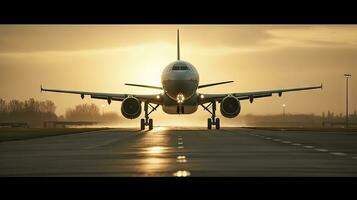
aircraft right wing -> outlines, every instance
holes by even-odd
[[[229,95],[236,97],[240,100],[245,100],[249,99],[252,103],[254,98],[258,98],[269,97],[273,95],[273,94],[277,94],[280,96],[285,92],[298,91],[316,89],[322,88],[322,83],[320,86],[304,87],[297,88],[283,89],[272,90],[260,91],[248,92],[236,93],[216,94],[200,94],[204,98],[201,98],[199,103],[202,104],[214,101],[220,101],[225,97]]]
[[[162,103],[162,99],[160,95],[161,94],[147,94],[143,95],[137,94],[130,94],[110,93],[91,92],[85,91],[78,91],[68,90],[50,89],[46,89],[41,87],[41,93],[42,91],[49,92],[63,93],[74,94],[78,94],[80,95],[82,99],[87,95],[94,99],[100,99],[107,100],[109,104],[112,100],[115,101],[123,101],[126,97],[131,96],[138,98],[140,101],[157,104],[161,105]]]

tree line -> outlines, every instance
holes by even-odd
[[[120,118],[118,114],[113,112],[109,112],[100,114],[100,110],[97,105],[93,104],[82,104],[78,105],[73,108],[68,108],[66,111],[65,115],[65,119],[70,120],[75,120],[92,121],[103,122],[101,123],[108,122],[117,122],[121,119]]]
[[[32,98],[23,101],[14,99],[9,101],[0,98],[0,122],[4,122],[19,123],[19,122],[28,123],[32,127],[38,127],[42,126],[44,121],[86,121],[105,122],[112,123],[117,122],[121,119],[118,114],[113,112],[108,112],[104,114],[100,114],[100,110],[97,105],[93,104],[82,104],[78,105],[73,108],[68,108],[66,111],[65,116],[57,116],[56,112],[56,106],[54,102],[50,100],[39,101]]]

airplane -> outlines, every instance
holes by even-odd
[[[121,112],[124,117],[128,119],[134,119],[139,117],[142,112],[142,103],[144,103],[144,117],[140,121],[140,129],[144,130],[147,125],[150,131],[153,129],[153,119],[148,116],[161,105],[164,112],[168,114],[191,114],[196,112],[199,106],[202,106],[204,110],[210,113],[211,117],[207,119],[207,128],[211,130],[214,125],[216,129],[220,129],[220,119],[216,117],[216,104],[219,103],[222,116],[229,118],[237,117],[240,113],[241,109],[240,101],[245,100],[249,100],[251,104],[257,98],[271,97],[274,93],[281,97],[284,92],[307,90],[322,88],[322,84],[318,86],[283,89],[247,92],[211,94],[202,93],[198,92],[199,89],[223,84],[231,83],[234,81],[226,81],[199,85],[199,74],[195,67],[190,63],[180,59],[180,39],[179,30],[177,30],[177,60],[167,65],[164,69],[161,76],[161,82],[162,86],[153,86],[147,85],[126,83],[125,85],[162,90],[157,94],[142,95],[140,94],[106,93],[51,89],[46,89],[41,87],[41,91],[62,93],[79,94],[83,100],[84,96],[89,96],[94,99],[98,99],[107,100],[109,105],[113,101],[122,101]]]

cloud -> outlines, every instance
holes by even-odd
[[[155,47],[167,50],[171,49],[175,49],[175,27],[169,26],[30,26],[18,25],[14,26],[2,25],[0,28],[0,55],[22,56],[25,54],[37,55],[35,54],[56,55],[72,54],[75,55],[95,55],[114,52],[121,53],[147,50]],[[181,47],[182,51],[188,54],[215,55],[221,55],[258,52],[279,50],[289,48],[347,48],[349,49],[357,47],[357,26],[323,26],[319,25],[307,26],[258,26],[184,26],[181,30]]]
[[[320,26],[316,26],[304,27],[297,27],[274,29],[270,29],[265,31],[272,37],[270,37],[264,41],[264,44],[281,48],[293,47],[304,48],[357,48],[357,26]]]

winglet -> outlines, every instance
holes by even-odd
[[[320,87],[322,91],[323,88],[323,84],[321,82],[321,86]]]
[[[43,91],[42,84],[40,85],[41,91],[42,92]]]

